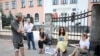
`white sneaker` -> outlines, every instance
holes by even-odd
[[[72,55],[67,55],[70,56]]]

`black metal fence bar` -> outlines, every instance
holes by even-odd
[[[70,38],[75,40],[76,39],[80,39],[79,36],[81,36],[82,33],[86,33],[87,34],[89,32],[88,25],[88,18],[86,17],[92,16],[88,14],[92,12],[93,11],[87,11],[86,13],[85,9],[83,13],[82,11],[79,13],[75,14],[75,13],[70,16],[69,15],[69,14],[64,13],[66,14],[62,14],[57,18],[52,18],[52,23],[53,21],[56,27],[55,31],[56,29],[56,32],[60,31],[58,30],[60,26],[66,27],[65,28],[67,32],[68,30],[68,36],[69,34]],[[54,32],[53,34],[55,35]],[[87,31],[88,28],[88,32]],[[73,18],[73,16],[74,16],[74,17]],[[56,37],[57,37],[57,36],[56,35]]]

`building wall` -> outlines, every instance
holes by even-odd
[[[25,0],[25,8],[21,8],[21,0],[16,0],[16,5],[15,9],[12,9],[12,5],[11,1],[13,0],[6,0],[4,1],[5,0],[2,1],[3,5],[3,12],[7,15],[8,15],[10,10],[13,15],[14,15],[19,12],[23,13],[24,17],[25,16],[28,14],[30,14],[34,19],[35,17],[35,13],[38,13],[39,15],[39,22],[34,23],[37,24],[42,24],[43,22],[44,17],[43,16],[43,0],[42,2],[42,6],[37,6],[37,0],[33,0],[33,7],[29,7],[29,0]],[[9,3],[9,9],[7,10],[5,10],[5,2],[8,1]],[[0,2],[1,2],[1,1],[0,0]]]
[[[57,13],[59,14],[64,12],[65,14],[65,12],[70,14],[71,13],[73,8],[76,8],[76,12],[79,12],[83,10],[87,10],[88,8],[88,0],[78,0],[78,3],[76,4],[70,4],[70,0],[68,0],[68,4],[61,4],[61,0],[59,0],[59,4],[57,5],[53,5],[53,0],[47,0],[49,1],[45,0],[44,1],[44,12],[47,13],[53,13],[53,9],[56,9]]]
[[[92,5],[91,0],[89,0],[88,3],[88,10],[91,11],[92,11],[92,7],[93,3]],[[91,26],[91,17],[92,16],[88,17],[88,25]],[[91,15],[93,13],[88,13]]]
[[[76,12],[76,14],[82,11],[84,12],[84,10],[87,11],[88,8],[88,0],[77,0],[77,3],[76,4],[70,4],[70,0],[68,0],[68,3],[67,4],[61,4],[61,2],[62,0],[59,0],[59,4],[58,5],[53,5],[53,0],[44,0],[44,15],[45,13],[56,13],[53,10],[56,10],[57,13],[58,13],[58,15],[61,15],[61,13],[67,13],[67,14],[71,15],[72,12]],[[74,11],[71,9],[76,8],[76,11]],[[78,21],[83,21],[83,19]],[[86,19],[86,22],[87,22],[87,19]],[[72,24],[75,24],[75,23],[72,23]],[[84,23],[81,24],[84,25]],[[77,23],[77,22],[76,22]],[[86,25],[86,24],[85,25]]]
[[[88,3],[88,10],[90,11],[94,10],[92,8],[94,4],[100,4],[100,1],[98,0],[89,0]],[[92,16],[88,17],[88,25],[91,26],[91,17]],[[92,15],[92,13],[90,13],[88,14]]]

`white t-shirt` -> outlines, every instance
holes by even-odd
[[[31,22],[30,24],[26,23],[24,26],[24,30],[27,32],[32,32],[33,26],[33,24]]]
[[[89,49],[90,43],[88,39],[84,41],[82,40],[80,40],[79,45],[80,43],[80,48],[82,48],[83,50],[84,46],[88,47],[86,48]]]

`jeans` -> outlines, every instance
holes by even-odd
[[[31,48],[30,43],[31,41],[33,48],[35,48],[35,44],[34,39],[33,32],[28,33],[28,31],[26,34],[28,47],[30,49]]]

